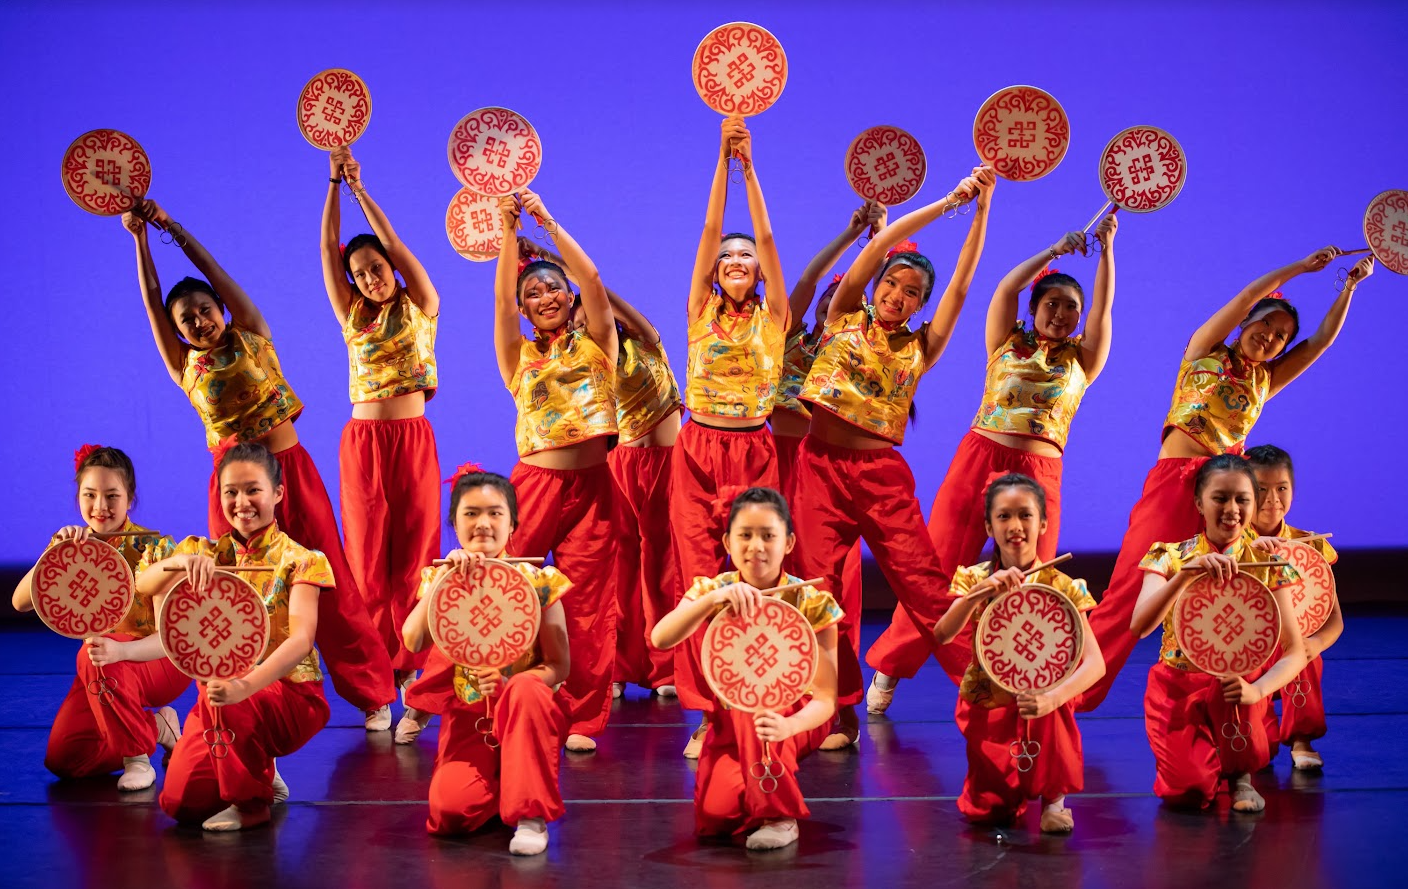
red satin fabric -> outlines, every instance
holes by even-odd
[[[825,724],[811,731],[769,745],[771,758],[782,766],[775,791],[766,794],[750,769],[763,758],[763,742],[757,738],[752,714],[719,707],[708,715],[708,728],[700,755],[694,795],[697,833],[702,836],[734,835],[753,831],[767,821],[808,817],[810,813],[796,779],[798,761],[817,749],[828,734],[829,727]],[[799,702],[788,713],[796,712],[803,704]]]
[[[1082,744],[1072,705],[1068,704],[1040,719],[1022,720],[1015,705],[990,709],[973,704],[960,697],[955,708],[955,720],[966,741],[968,766],[963,791],[957,802],[959,810],[971,821],[987,823],[1006,823],[1024,814],[1028,800],[1042,798],[1050,799],[1081,791],[1084,785]],[[1027,739],[1041,745],[1029,771],[1020,772],[1010,746],[1022,736],[1024,722]]]
[[[620,514],[620,571],[617,589],[619,612],[614,680],[655,687],[674,683],[674,654],[649,646],[649,636],[656,623],[673,609],[683,593],[669,525],[669,488],[672,447],[617,447],[608,454],[608,464],[616,484]]]

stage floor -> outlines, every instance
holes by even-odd
[[[1256,781],[1268,804],[1261,816],[1233,814],[1224,799],[1214,811],[1197,814],[1165,810],[1150,793],[1153,765],[1140,716],[1144,676],[1157,651],[1153,639],[1143,641],[1102,710],[1080,719],[1086,754],[1086,793],[1069,798],[1078,826],[1070,838],[1041,837],[1035,821],[1004,832],[969,828],[954,808],[965,770],[963,741],[952,721],[954,689],[933,664],[915,681],[903,683],[888,717],[871,717],[863,726],[859,750],[817,754],[803,762],[800,781],[813,809],[796,846],[779,852],[750,853],[738,845],[698,842],[692,835],[693,766],[678,755],[693,725],[677,705],[629,688],[595,754],[567,754],[561,777],[569,813],[555,825],[547,855],[522,860],[507,854],[508,828],[496,825],[475,836],[446,842],[424,833],[425,799],[435,751],[435,722],[414,747],[394,747],[389,733],[367,736],[358,713],[335,698],[330,726],[295,756],[279,761],[293,796],[267,829],[221,836],[178,828],[155,807],[156,790],[119,795],[113,779],[59,783],[41,766],[48,725],[72,677],[75,644],[37,628],[0,631],[3,715],[0,731],[0,842],[7,851],[0,885],[219,889],[226,886],[451,887],[736,887],[924,886],[1013,887],[1234,887],[1238,889],[1401,886],[1408,852],[1390,833],[1408,809],[1408,706],[1408,612],[1351,611],[1343,640],[1330,652],[1324,678],[1331,733],[1316,745],[1328,763],[1322,775],[1293,774],[1286,751]],[[867,645],[881,629],[878,614],[865,622]],[[193,689],[177,709],[188,709]]]

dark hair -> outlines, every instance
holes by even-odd
[[[892,267],[899,265],[915,269],[926,276],[927,282],[920,304],[921,308],[926,304],[932,293],[936,278],[935,270],[930,260],[921,254],[914,252],[901,252],[889,257],[882,267],[876,281],[880,280]]]
[[[241,442],[230,448],[222,455],[217,468],[217,483],[224,469],[232,463],[241,462],[253,463],[264,468],[272,485],[276,487],[282,485],[282,472],[281,467],[274,455],[260,442]]]
[[[350,267],[350,259],[353,254],[366,247],[371,247],[378,253],[391,265],[391,260],[384,245],[375,234],[363,233],[356,236],[346,243],[342,251],[342,258],[344,269],[349,281],[355,284],[355,279]]]
[[[516,529],[519,523],[516,490],[508,478],[496,473],[484,471],[477,471],[460,475],[456,480],[449,499],[450,503],[447,520],[452,531],[455,525],[455,517],[460,501],[465,493],[473,488],[486,487],[493,488],[501,493],[507,504],[512,528]]]
[[[1033,494],[1038,504],[1040,516],[1044,521],[1047,517],[1046,491],[1034,478],[1018,473],[1007,473],[992,481],[986,489],[984,504],[984,520],[990,519],[997,495],[1004,490],[1014,488],[1025,488]]]
[[[1264,308],[1269,307],[1288,313],[1293,321],[1293,327],[1291,333],[1279,354],[1284,354],[1295,340],[1299,332],[1300,324],[1298,311],[1291,303],[1280,296],[1267,296],[1257,301],[1242,322],[1241,327],[1245,328],[1250,318]]]
[[[1241,473],[1249,480],[1254,496],[1258,490],[1258,485],[1251,463],[1242,456],[1234,454],[1221,454],[1210,458],[1199,468],[1195,477],[1194,490],[1195,499],[1200,496],[1213,475],[1220,472]]]
[[[77,467],[74,480],[75,484],[79,484],[85,472],[91,468],[103,468],[115,470],[122,474],[130,501],[135,502],[136,494],[135,468],[130,458],[120,449],[109,447],[99,447],[87,455]]]
[[[1047,291],[1055,287],[1062,286],[1069,287],[1075,290],[1079,297],[1080,303],[1083,309],[1085,297],[1082,287],[1075,278],[1067,274],[1058,272],[1052,272],[1035,281],[1032,287],[1032,292],[1029,302],[1029,311],[1035,316],[1038,303]]]
[[[186,276],[171,287],[164,300],[164,308],[170,320],[176,324],[172,306],[179,300],[187,298],[199,293],[203,293],[209,296],[223,314],[225,307],[223,302],[208,282],[194,277]]]
[[[732,232],[723,235],[720,240],[720,245],[729,240],[736,239],[744,239],[756,246],[756,239],[750,234],[739,232]]]
[[[786,500],[777,490],[766,487],[750,487],[735,498],[730,508],[726,529],[730,531],[737,516],[743,507],[750,505],[758,505],[771,507],[783,522],[789,534],[794,533],[794,523]]]
[[[1267,444],[1254,447],[1246,451],[1245,458],[1254,470],[1258,468],[1267,468],[1284,467],[1294,485],[1294,469],[1291,455],[1286,451],[1274,445]]]

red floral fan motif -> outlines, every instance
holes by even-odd
[[[1328,620],[1336,601],[1336,587],[1334,575],[1327,560],[1313,546],[1286,540],[1287,559],[1298,575],[1297,580],[1280,588],[1289,594],[1293,613],[1302,636],[1309,636],[1321,629]]]
[[[1058,166],[1066,154],[1070,141],[1069,120],[1061,105],[1048,93],[1032,86],[1012,86],[999,91],[987,99],[979,109],[973,125],[974,145],[983,163],[992,166],[997,175],[1012,181],[1032,181],[1047,175]]]
[[[520,571],[503,561],[488,560],[482,572],[472,572],[468,578],[453,570],[447,571],[432,591],[428,611],[429,627],[433,641],[455,663],[471,669],[490,668],[501,669],[512,664],[532,648],[538,636],[541,609],[538,594]]]
[[[118,626],[131,608],[134,596],[133,572],[116,548],[102,541],[70,539],[53,544],[41,556],[31,577],[31,595],[36,612],[48,627],[63,636],[78,639],[105,634]]]
[[[1408,274],[1408,190],[1390,190],[1377,195],[1366,210],[1364,221],[1364,232],[1367,243],[1376,259],[1386,268],[1398,274]]]
[[[1068,597],[1048,585],[1030,583],[996,597],[982,614],[976,631],[975,648],[980,664],[996,684],[1012,694],[1039,694],[1059,684],[1079,666],[1084,647],[1084,626],[1078,611]]]
[[[209,589],[198,594],[186,579],[175,585],[165,599],[158,615],[158,630],[163,649],[179,671],[199,681],[228,680],[243,676],[263,658],[270,639],[269,617],[259,592],[246,581],[229,572],[215,571]]]
[[[315,147],[327,151],[354,143],[366,131],[372,110],[370,94],[365,82],[352,72],[344,69],[328,69],[316,75],[305,85],[298,98],[296,109],[297,123],[305,139]]]
[[[1104,148],[1098,167],[1101,186],[1108,199],[1122,209],[1135,213],[1151,212],[1166,206],[1176,198],[1186,182],[1187,168],[1186,156],[1177,140],[1164,130],[1150,126],[1135,126],[1118,133]]]
[[[130,211],[147,193],[151,187],[152,172],[148,155],[139,143],[126,133],[111,129],[96,129],[83,134],[71,143],[65,152],[61,164],[61,179],[65,191],[80,208],[96,215],[111,216]]]
[[[1201,671],[1219,677],[1245,676],[1264,664],[1271,656],[1279,640],[1281,618],[1274,596],[1266,586],[1246,573],[1238,573],[1222,588],[1205,573],[1190,584],[1173,606],[1173,624],[1178,645],[1190,662]]]
[[[448,144],[448,156],[451,169],[460,183],[478,194],[494,197],[506,196],[522,189],[531,183],[540,170],[542,161],[542,145],[536,131],[524,117],[506,108],[498,107],[484,107],[472,112],[460,120],[453,129]]]
[[[462,188],[453,197],[447,209],[445,225],[448,239],[457,253],[471,261],[482,262],[494,260],[502,247],[503,231],[497,200],[476,193],[467,188]]]
[[[707,106],[724,115],[752,116],[766,110],[780,98],[787,80],[787,61],[782,46],[771,33],[757,25],[744,22],[735,22],[718,27],[703,39],[695,51],[692,64],[692,77],[697,91]]]
[[[715,694],[730,707],[744,712],[781,711],[795,703],[810,687],[817,669],[819,647],[814,630],[799,610],[781,599],[768,597],[761,600],[756,616],[749,620],[729,610],[721,611],[708,626],[704,638],[701,658],[706,681]]]
[[[845,170],[848,182],[859,197],[889,206],[902,203],[917,194],[925,181],[927,166],[924,152],[916,139],[906,131],[892,126],[877,126],[865,130],[852,141],[846,153]]]

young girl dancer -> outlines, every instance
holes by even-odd
[[[749,715],[717,704],[708,712],[695,789],[696,829],[701,836],[726,836],[747,833],[746,847],[757,850],[781,848],[798,840],[797,819],[810,815],[796,780],[797,763],[823,741],[836,706],[837,624],[844,615],[831,595],[808,585],[778,594],[801,611],[816,632],[821,654],[810,693],[784,713],[767,711]],[[712,577],[696,577],[679,606],[657,624],[651,639],[661,649],[673,648],[703,628],[722,608],[746,615],[758,606],[761,590],[802,581],[782,571],[783,559],[796,542],[787,502],[775,489],[748,488],[731,503],[723,543],[738,570]],[[764,743],[784,769],[773,792],[766,792],[749,768],[764,759]]]
[[[1335,340],[1343,324],[1357,285],[1373,271],[1374,261],[1368,256],[1354,265],[1342,290],[1311,337],[1287,350],[1299,330],[1298,312],[1276,290],[1297,275],[1321,270],[1340,253],[1330,246],[1300,261],[1263,275],[1248,285],[1195,332],[1185,352],[1163,431],[1159,459],[1147,476],[1141,496],[1133,509],[1109,586],[1091,622],[1106,660],[1107,674],[1083,696],[1078,709],[1091,710],[1099,705],[1136,642],[1127,627],[1141,586],[1140,560],[1154,542],[1185,539],[1198,531],[1191,486],[1192,474],[1212,455],[1239,452],[1265,404],[1311,366]],[[1228,346],[1224,341],[1235,332],[1237,338]]]
[[[421,263],[397,235],[384,213],[368,192],[359,165],[347,147],[330,153],[330,173],[323,212],[321,257],[326,290],[347,346],[352,417],[343,430],[339,455],[342,523],[348,564],[375,627],[391,659],[397,685],[404,691],[424,659],[404,648],[399,630],[412,608],[420,568],[439,553],[439,463],[433,430],[425,415],[425,403],[436,394],[438,381],[434,350],[440,298]],[[340,247],[340,184],[347,182],[374,233],[357,235]],[[423,727],[417,713],[406,712],[396,727],[396,742],[409,744]]]
[[[1004,824],[1021,817],[1029,799],[1042,798],[1040,829],[1043,833],[1068,833],[1074,828],[1073,816],[1064,803],[1067,794],[1083,790],[1083,753],[1072,701],[1103,673],[1104,662],[1086,623],[1086,642],[1079,666],[1067,678],[1045,693],[1014,696],[994,685],[970,646],[969,663],[962,679],[954,717],[967,742],[968,772],[957,807],[974,822]],[[1068,598],[1083,616],[1096,605],[1083,580],[1071,578],[1051,566],[1029,577],[1029,569],[1039,561],[1038,546],[1048,528],[1045,491],[1035,479],[1013,472],[994,479],[984,495],[985,527],[996,548],[994,560],[956,570],[949,592],[955,600],[933,631],[940,643],[952,642],[963,627],[975,628],[984,607],[997,595],[1033,582],[1050,586]],[[1039,752],[1027,771],[1020,770],[1010,747],[1022,734],[1023,719],[1031,740],[1040,743]]]
[[[555,228],[562,254],[580,284],[580,295],[573,294],[562,266],[539,259],[519,271],[518,202],[511,196],[499,201],[504,234],[495,283],[495,345],[501,377],[517,403],[517,444],[520,460],[510,475],[523,507],[523,519],[508,548],[515,555],[537,557],[552,552],[555,565],[570,576],[581,578],[565,608],[573,667],[563,692],[573,714],[566,749],[582,753],[596,749],[594,737],[604,729],[610,708],[615,647],[615,578],[618,548],[613,483],[607,461],[608,438],[617,432],[613,382],[619,345],[613,313],[596,267],[567,231],[555,222],[537,194],[524,190],[521,207]],[[586,324],[574,329],[569,322],[578,299]],[[520,331],[520,316],[531,323],[535,336],[526,339]]]
[[[1247,535],[1256,511],[1256,477],[1240,455],[1222,454],[1202,462],[1194,481],[1194,500],[1204,528],[1200,534],[1179,543],[1155,543],[1138,567],[1145,574],[1129,628],[1140,639],[1162,625],[1163,635],[1159,659],[1150,670],[1145,697],[1145,722],[1158,769],[1153,792],[1171,804],[1205,809],[1214,801],[1223,777],[1229,780],[1233,810],[1259,813],[1266,803],[1251,784],[1251,774],[1270,762],[1264,715],[1271,694],[1292,679],[1306,664],[1304,644],[1294,619],[1281,621],[1280,656],[1254,683],[1239,677],[1222,680],[1198,670],[1184,655],[1175,637],[1171,611],[1175,600],[1202,571],[1222,585],[1242,570],[1271,587],[1282,615],[1292,614],[1289,596],[1283,588],[1291,568],[1239,568],[1239,563],[1269,560],[1271,554],[1252,545]],[[1223,728],[1230,723],[1246,728],[1245,742],[1239,750]]]
[[[143,571],[137,582],[138,595],[155,597],[154,606],[159,612],[164,596],[183,578],[198,592],[206,590],[215,571],[230,565],[270,566],[275,571],[241,575],[259,591],[269,615],[269,642],[261,662],[242,677],[199,684],[198,700],[187,717],[184,736],[176,745],[159,800],[162,810],[180,823],[199,823],[207,831],[244,830],[270,821],[270,805],[288,799],[288,788],[277,772],[274,758],[290,755],[308,742],[330,719],[314,644],[319,614],[318,596],[336,583],[324,554],[302,547],[278,527],[275,508],[285,495],[280,462],[261,443],[229,443],[228,450],[217,451],[216,469],[223,514],[232,529],[216,540],[190,536],[176,546],[175,554]],[[204,736],[216,719],[214,708],[219,708],[218,720],[232,737],[220,755]],[[164,569],[170,565],[184,570],[172,574]]]
[[[556,690],[571,672],[567,624],[561,599],[573,584],[555,568],[519,564],[515,567],[533,584],[542,609],[539,633],[532,650],[506,669],[471,670],[450,663],[437,649],[427,664],[427,677],[414,686],[412,701],[433,695],[436,702],[426,704],[442,715],[437,758],[429,792],[428,832],[440,836],[475,831],[495,815],[516,830],[508,848],[515,855],[542,854],[548,843],[547,824],[565,813],[558,780],[559,752],[569,724],[568,704]],[[429,645],[428,595],[447,573],[455,571],[471,577],[487,559],[502,558],[518,520],[517,496],[508,478],[466,464],[453,480],[448,519],[461,546],[447,555],[450,566],[423,568],[417,604],[402,629],[409,650],[422,651]],[[493,701],[493,734],[499,746],[491,747],[477,725],[487,714],[486,698]]]
[[[61,778],[82,778],[123,770],[116,784],[121,792],[151,788],[156,776],[148,755],[159,745],[169,754],[180,736],[178,717],[170,705],[191,683],[166,657],[157,636],[151,600],[137,596],[120,624],[107,634],[86,639],[77,656],[75,678],[53,721],[44,766]],[[74,452],[78,510],[85,524],[66,526],[54,534],[49,545],[72,539],[99,539],[113,546],[133,570],[172,554],[173,538],[136,525],[128,516],[136,494],[135,469],[129,457],[119,449],[88,444]],[[14,590],[11,603],[17,612],[33,611],[31,567]]]
[[[1019,472],[1035,478],[1046,494],[1047,530],[1037,545],[1040,558],[1047,561],[1056,554],[1059,531],[1062,456],[1073,418],[1087,387],[1099,376],[1110,350],[1115,279],[1115,215],[1103,219],[1094,233],[1101,246],[1084,332],[1078,333],[1086,296],[1076,279],[1046,266],[1056,257],[1086,250],[1084,235],[1076,231],[1012,269],[997,287],[989,305],[985,331],[988,361],[983,400],[971,428],[960,444],[934,502],[927,528],[946,577],[977,559],[985,542],[982,486],[994,473]],[[913,677],[931,653],[927,627],[921,632],[901,606],[896,608],[889,627],[867,653],[867,662],[876,670],[867,693],[867,709],[874,714],[886,712],[899,679]],[[964,625],[957,639],[940,649],[939,663],[957,683],[971,660],[971,625]],[[1023,292],[1030,284],[1031,329],[1017,318]]]
[[[285,491],[276,508],[283,532],[301,545],[324,553],[338,582],[318,596],[320,644],[338,694],[364,712],[368,731],[390,729],[389,703],[395,695],[390,659],[368,617],[365,604],[345,560],[335,518],[319,472],[299,440],[293,424],[304,406],[284,379],[267,322],[255,304],[188,229],[178,226],[156,202],[147,200],[122,220],[135,239],[140,283],[153,336],[172,381],[186,393],[206,429],[207,445],[212,448],[231,435],[241,442],[261,442],[279,462]],[[207,279],[183,278],[163,297],[147,238],[148,223],[173,233],[186,256]],[[209,522],[212,538],[227,534],[231,527],[223,512],[217,478],[211,475]]]

